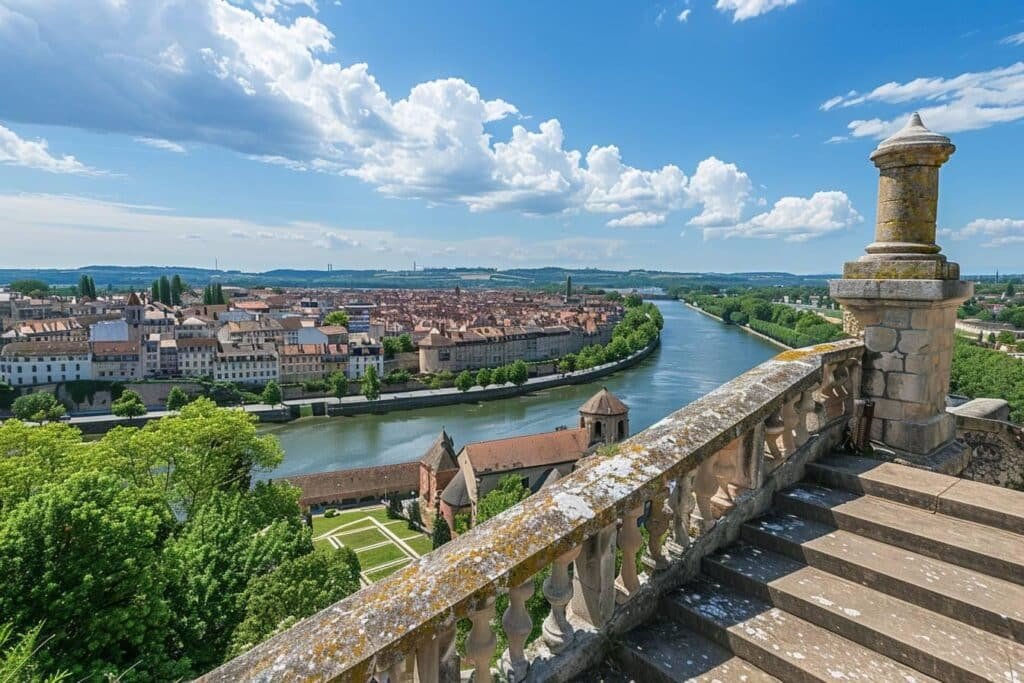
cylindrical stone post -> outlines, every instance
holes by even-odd
[[[956,466],[938,464],[938,459],[949,463],[964,462],[964,445],[955,445],[955,419],[944,411],[949,384],[957,306],[972,294],[972,284],[959,281],[959,266],[946,260],[935,241],[939,170],[956,149],[949,139],[926,129],[916,113],[903,129],[881,143],[870,156],[880,173],[875,241],[866,247],[866,255],[844,265],[844,279],[830,282],[830,295],[844,306],[844,326],[849,334],[863,335],[866,351],[861,374],[861,396],[875,402],[872,438],[909,460],[949,469]]]

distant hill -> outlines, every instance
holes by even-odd
[[[574,286],[586,285],[605,288],[631,288],[711,285],[709,286],[822,285],[831,275],[796,275],[780,272],[733,273],[688,273],[646,270],[616,271],[590,268],[578,269],[552,267],[502,270],[486,268],[447,268],[410,271],[362,270],[313,270],[279,269],[263,272],[223,271],[186,267],[91,265],[73,269],[0,269],[0,285],[27,278],[35,278],[56,286],[77,284],[81,275],[86,274],[93,278],[99,288],[147,287],[156,278],[178,274],[191,285],[204,285],[210,282],[219,282],[226,285],[247,286],[380,288],[447,288],[451,287],[508,288],[515,287],[536,288],[563,284],[571,275]]]

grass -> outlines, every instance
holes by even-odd
[[[391,566],[377,570],[365,572],[364,573],[368,581],[375,582],[388,576],[409,564],[408,561],[400,563],[397,563]]]
[[[334,517],[329,518],[321,516],[313,517],[312,526],[314,537],[344,525],[363,520],[368,517],[384,523],[388,521],[386,510],[382,505],[341,511]]]
[[[425,536],[420,535],[415,538],[407,540],[403,539],[404,543],[421,555],[423,555],[432,551],[432,539]]]
[[[339,533],[333,536],[335,540],[348,547],[356,549],[390,540],[378,529],[373,527],[367,528],[353,527],[358,529],[350,532],[343,530]]]
[[[357,552],[357,556],[364,571],[371,569],[381,564],[408,557],[404,552],[392,543],[361,552]]]

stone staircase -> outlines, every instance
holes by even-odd
[[[632,681],[998,681],[1024,683],[1024,494],[908,467],[848,456],[834,456],[808,466],[807,481],[776,495],[771,514],[743,525],[740,541],[703,560],[701,577],[662,598],[658,617],[622,637],[600,669],[588,672],[581,680]]]

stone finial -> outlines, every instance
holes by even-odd
[[[936,228],[939,167],[949,159],[955,149],[949,138],[926,129],[918,113],[914,113],[902,129],[879,144],[869,157],[879,170],[879,182],[875,241],[865,248],[866,255],[844,266],[844,277],[850,279],[905,279],[958,280],[959,265],[947,262],[936,242]]]

